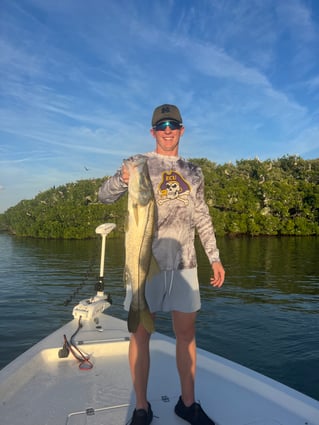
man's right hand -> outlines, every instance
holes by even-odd
[[[127,168],[124,164],[122,165],[121,176],[123,181],[127,184],[128,184],[129,180],[129,173]]]

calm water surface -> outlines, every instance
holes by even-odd
[[[221,255],[227,274],[226,282],[221,289],[214,289],[209,286],[210,269],[202,249],[198,244],[199,270],[202,299],[202,309],[198,317],[198,346],[242,364],[282,382],[319,400],[319,339],[318,335],[319,291],[319,238],[306,238],[260,238],[218,239]],[[0,369],[36,342],[71,319],[73,306],[80,300],[94,294],[94,286],[99,273],[100,241],[53,241],[22,239],[0,233]],[[123,298],[125,293],[122,281],[124,256],[122,239],[107,240],[107,248],[105,271],[106,292],[111,292],[114,304],[107,312],[125,320],[126,315],[122,307]],[[170,316],[162,314],[157,319],[157,330],[172,336]]]

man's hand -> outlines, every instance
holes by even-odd
[[[225,271],[221,262],[216,261],[212,263],[212,265],[213,277],[211,277],[210,282],[212,286],[216,287],[220,287],[223,285],[225,277]]]
[[[121,176],[122,179],[127,185],[129,181],[129,173],[127,168],[124,164],[122,165]]]

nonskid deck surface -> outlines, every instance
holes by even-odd
[[[39,343],[14,361],[0,372],[1,425],[55,425],[59,424],[76,425],[125,425],[130,421],[134,407],[134,397],[127,357],[129,336],[125,322],[103,314],[97,330],[95,322],[86,322],[75,338],[79,348],[89,355],[93,365],[92,369],[85,371],[79,369],[77,361],[71,356],[62,359],[58,357],[58,352],[63,344],[63,333],[70,337],[77,328],[77,321],[74,320]],[[198,350],[197,386],[196,395],[206,412],[220,425],[319,425],[319,403],[278,383],[240,366],[205,351]],[[187,424],[174,414],[174,407],[178,400],[180,392],[175,360],[175,340],[159,334],[153,334],[151,342],[151,367],[149,385],[149,398],[154,414],[153,424],[164,425]]]

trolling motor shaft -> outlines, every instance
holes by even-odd
[[[97,293],[94,297],[80,301],[78,305],[73,308],[73,317],[79,319],[80,317],[84,320],[93,320],[107,308],[111,305],[111,299],[109,295],[105,295],[104,290],[104,272],[105,254],[106,236],[117,226],[113,223],[104,223],[96,228],[96,233],[102,236],[101,256],[100,267],[100,275],[95,287]]]

